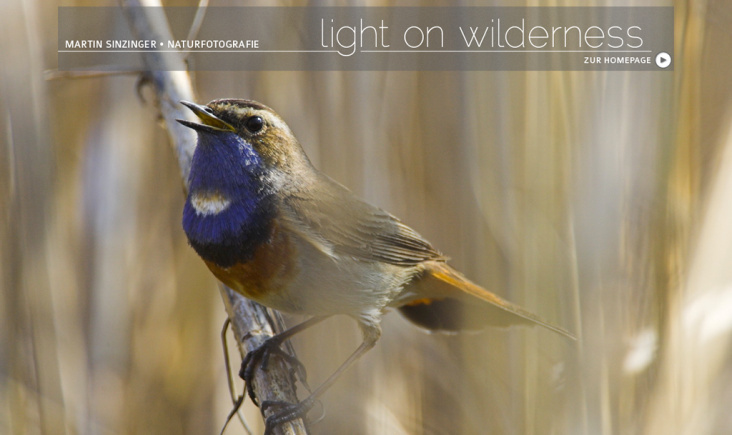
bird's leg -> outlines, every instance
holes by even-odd
[[[270,356],[275,353],[283,358],[292,366],[296,366],[305,373],[301,363],[294,357],[283,351],[280,347],[282,343],[298,333],[320,322],[326,318],[325,316],[317,316],[309,319],[282,332],[277,334],[263,342],[259,347],[247,353],[241,365],[239,375],[245,382],[248,394],[254,403],[259,405],[259,402],[254,391],[252,382],[256,368],[259,367],[266,369]]]
[[[277,406],[281,408],[275,413],[266,418],[266,424],[265,435],[270,435],[275,427],[279,424],[298,418],[303,417],[315,404],[320,396],[355,362],[369,350],[374,347],[381,334],[381,330],[379,324],[369,323],[360,323],[363,335],[363,341],[359,347],[350,355],[346,361],[305,399],[300,402],[295,404],[283,402],[269,401],[262,402],[262,407],[263,411],[272,406]]]

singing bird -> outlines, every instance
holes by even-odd
[[[396,308],[410,321],[428,330],[454,331],[492,326],[539,325],[571,338],[566,330],[551,324],[522,308],[473,283],[446,263],[447,258],[414,230],[389,213],[360,199],[348,189],[315,168],[287,124],[272,109],[255,101],[239,99],[219,99],[204,106],[188,102],[180,102],[196,114],[201,123],[178,120],[199,134],[190,172],[189,190],[183,213],[183,227],[190,244],[217,278],[229,287],[250,299],[274,309],[313,316],[310,320],[271,339],[276,343],[331,315],[343,314],[355,319],[362,332],[363,342],[333,375],[301,402],[281,411],[267,420],[268,428],[306,412],[345,369],[375,345],[381,334],[380,321],[387,309]]]

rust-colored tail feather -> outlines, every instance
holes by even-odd
[[[519,324],[537,324],[574,340],[577,338],[562,327],[551,324],[519,306],[505,300],[491,292],[473,283],[445,263],[435,262],[426,269],[425,273],[412,284],[414,293],[423,296],[400,307],[401,312],[411,321],[429,329],[454,331],[464,329],[481,329],[487,326],[506,327]],[[488,303],[471,303],[471,299],[468,295]]]

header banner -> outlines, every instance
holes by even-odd
[[[674,12],[672,7],[208,7],[199,31],[191,40],[187,37],[197,11],[194,7],[147,8],[167,16],[174,39],[141,40],[135,37],[122,10],[117,7],[59,7],[58,62],[60,70],[137,70],[143,68],[140,53],[149,50],[185,55],[190,70],[329,70],[520,71],[673,70]]]

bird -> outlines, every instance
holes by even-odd
[[[574,340],[572,334],[471,281],[447,263],[448,259],[422,236],[388,212],[359,198],[347,188],[315,168],[290,128],[274,110],[256,101],[244,99],[218,99],[203,105],[181,101],[200,121],[177,120],[183,125],[197,131],[198,140],[192,159],[188,182],[189,188],[183,210],[182,226],[189,243],[217,279],[243,296],[273,309],[310,316],[308,320],[268,340],[275,348],[287,338],[332,315],[346,315],[355,320],[361,330],[362,342],[346,361],[305,399],[266,418],[267,431],[278,424],[305,414],[345,370],[375,345],[380,337],[382,316],[390,309],[399,310],[408,320],[429,331],[451,332],[482,329],[488,326],[539,325]]]

